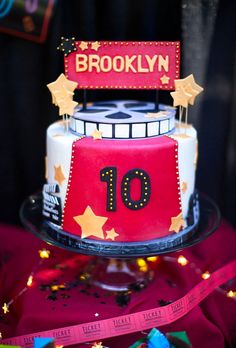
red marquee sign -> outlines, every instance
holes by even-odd
[[[65,71],[67,78],[78,83],[78,89],[157,89],[170,90],[174,89],[174,80],[179,78],[180,48],[180,42],[114,42],[100,41],[93,42],[75,41],[76,49],[65,57],[64,61],[65,65]]]

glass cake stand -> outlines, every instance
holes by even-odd
[[[21,220],[25,228],[39,238],[51,245],[75,252],[93,256],[86,267],[83,271],[84,277],[86,281],[107,290],[114,291],[127,291],[133,286],[137,285],[141,288],[146,286],[153,277],[153,272],[147,261],[147,257],[163,255],[178,251],[194,245],[202,241],[212,234],[218,228],[220,221],[220,212],[215,202],[205,195],[199,194],[199,204],[192,207],[192,224],[177,234],[149,241],[128,243],[114,242],[106,242],[95,240],[82,239],[77,236],[69,234],[53,224],[46,222],[42,214],[42,194],[38,193],[27,198],[23,203],[20,210],[20,214]]]

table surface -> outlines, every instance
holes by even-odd
[[[16,336],[99,320],[140,311],[157,307],[166,302],[176,300],[183,296],[197,284],[201,281],[201,273],[197,274],[189,265],[183,267],[175,262],[170,262],[160,257],[154,265],[155,277],[148,287],[140,291],[131,292],[129,304],[122,307],[116,303],[116,296],[94,287],[87,288],[77,281],[79,274],[88,261],[89,257],[72,253],[46,244],[22,228],[6,225],[0,225],[0,306],[15,298],[9,310],[9,313],[0,316],[0,328],[3,338]],[[236,299],[229,298],[224,294],[218,291],[213,291],[208,297],[186,315],[175,322],[159,328],[162,332],[186,331],[188,336],[194,347],[206,348],[210,347],[219,348],[236,346]],[[225,220],[215,233],[200,244],[169,256],[177,257],[181,254],[203,271],[213,272],[222,266],[235,259],[236,232]],[[126,347],[145,335],[140,332],[102,340],[104,345],[111,348]],[[30,273],[34,272],[33,284],[25,293],[16,298],[16,297],[25,286]],[[41,260],[38,251],[46,247],[51,253],[49,259]],[[53,285],[66,285],[66,288],[52,288]],[[75,347],[92,347],[87,344],[79,344]],[[236,292],[236,281],[227,287],[233,286]]]

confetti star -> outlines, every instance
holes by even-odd
[[[2,306],[2,308],[5,315],[8,311],[9,313],[9,307],[7,303],[3,303],[5,304]]]
[[[76,51],[77,50],[76,45],[75,39],[74,37],[70,38],[67,38],[61,37],[61,42],[57,49],[63,52],[65,56],[67,56],[74,51]]]
[[[115,239],[116,237],[120,235],[115,231],[115,230],[114,228],[110,229],[112,230],[106,231],[106,239],[116,240]]]
[[[163,85],[164,84],[168,84],[170,79],[169,77],[164,74],[160,79]]]
[[[91,135],[92,136],[94,140],[98,140],[102,139],[102,132],[96,129],[95,129]]]
[[[0,341],[2,338],[2,333],[0,331]]]
[[[180,87],[174,92],[172,92],[170,93],[174,101],[173,106],[182,106],[186,108],[187,108],[188,104],[189,101],[192,96],[191,94],[185,92],[183,88],[184,87]]]
[[[95,342],[92,346],[91,348],[104,348],[102,344],[102,342]]]
[[[54,178],[59,184],[61,186],[63,182],[66,178],[63,173],[61,165],[57,166],[54,165]]]
[[[187,190],[187,185],[188,187],[187,182],[183,181],[181,185],[181,189],[184,194]]]
[[[96,313],[94,314],[96,318],[97,317],[99,316],[99,313]]]
[[[45,258],[49,258],[50,254],[50,251],[45,249],[41,249],[43,250],[39,250],[39,254],[40,258],[45,259]]]
[[[161,111],[154,113],[150,112],[146,114],[145,113],[145,117],[152,118],[158,118],[166,116],[170,113],[166,111]]]
[[[184,224],[184,221],[182,215],[182,211],[181,213],[174,217],[171,217],[171,224],[169,228],[169,231],[175,231],[177,233],[179,232],[181,228]]]
[[[101,44],[97,41],[93,42],[92,41],[91,48],[92,49],[96,51],[98,51],[99,47],[100,49]]]
[[[104,233],[102,228],[103,226],[106,222],[108,218],[107,217],[99,216],[95,215],[93,211],[90,206],[87,206],[87,207],[82,215],[75,216],[74,219],[78,225],[80,225],[82,233],[81,234],[81,238],[85,238],[90,236],[94,236],[98,238],[104,239]]]
[[[82,51],[86,50],[87,48],[88,50],[88,43],[83,41],[82,40],[79,46]]]

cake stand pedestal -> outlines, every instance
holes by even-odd
[[[153,273],[145,257],[163,255],[178,251],[194,245],[202,241],[213,233],[219,225],[220,221],[220,213],[218,208],[214,202],[207,196],[199,194],[199,203],[193,205],[191,209],[192,224],[177,234],[166,237],[148,241],[128,243],[112,242],[107,242],[85,239],[70,234],[62,230],[55,225],[45,222],[42,213],[42,193],[28,197],[23,203],[20,212],[21,220],[25,228],[47,243],[71,251],[94,256],[83,270],[84,280],[90,284],[112,291],[126,291],[136,284],[140,284],[140,289],[146,286],[153,277]]]

